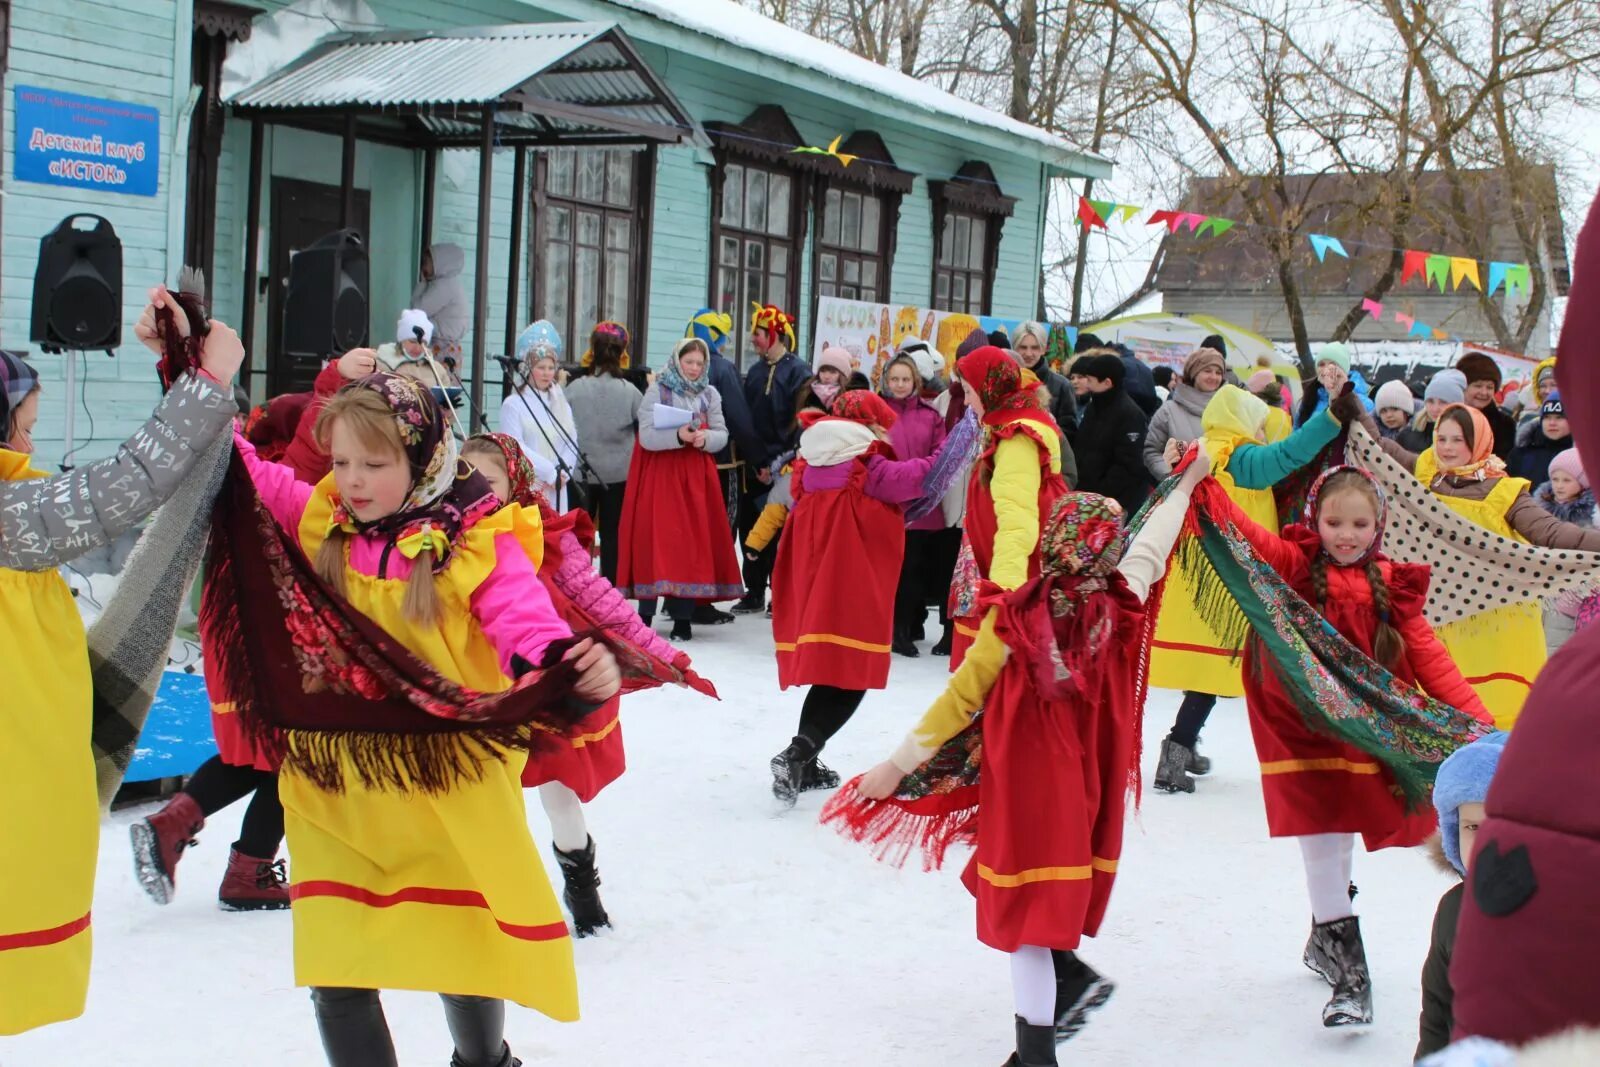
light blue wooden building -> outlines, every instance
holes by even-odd
[[[107,453],[149,410],[157,393],[146,352],[127,342],[115,354],[43,355],[27,338],[39,238],[75,211],[104,215],[123,241],[125,334],[152,283],[191,261],[209,265],[216,318],[250,326],[250,391],[256,400],[306,380],[306,364],[285,354],[281,326],[290,255],[345,223],[364,234],[370,258],[368,313],[373,343],[392,338],[396,314],[409,303],[423,245],[450,242],[464,250],[466,293],[484,272],[486,301],[462,339],[469,379],[482,356],[506,351],[508,328],[539,316],[555,320],[575,358],[595,321],[615,318],[633,330],[635,357],[658,367],[692,313],[707,304],[732,313],[740,336],[728,353],[741,359],[750,302],[776,302],[798,316],[805,350],[818,296],[832,295],[999,316],[1030,316],[1038,306],[1046,191],[1055,178],[1110,175],[1110,165],[1058,139],[770,21],[727,0],[306,0],[250,6],[206,0],[11,0],[6,11],[4,193],[0,208],[0,347],[29,350],[47,385],[37,442],[44,465],[60,462],[70,400],[79,461]],[[18,154],[36,150],[17,123],[19,87],[137,105],[157,113],[154,196],[18,179]],[[487,169],[480,171],[484,101],[493,102]],[[794,148],[827,146],[836,138],[852,163]],[[83,371],[69,399],[63,369],[70,358]],[[498,371],[485,376],[488,402],[499,399]]]

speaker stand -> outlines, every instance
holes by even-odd
[[[64,433],[63,460],[61,467],[64,472],[72,469],[73,465],[66,461],[73,455],[75,442],[76,412],[78,406],[77,389],[78,364],[80,352],[69,350],[63,353],[65,357],[65,387],[66,412],[64,423]]]

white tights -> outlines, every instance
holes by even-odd
[[[550,823],[555,847],[564,852],[582,851],[587,846],[589,835],[581,801],[571,789],[559,782],[552,781],[539,786],[540,798]]]
[[[1015,1013],[1032,1026],[1054,1025],[1057,989],[1054,965],[1050,948],[1030,945],[1024,945],[1010,954],[1015,1009]]]
[[[1324,923],[1351,916],[1355,913],[1349,895],[1354,849],[1354,835],[1346,833],[1299,836],[1314,922]]]

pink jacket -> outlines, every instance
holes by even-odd
[[[524,549],[511,533],[501,533],[495,540],[496,563],[493,569],[473,593],[469,609],[498,656],[502,671],[512,677],[511,657],[518,654],[534,665],[541,664],[548,645],[572,634],[555,610]],[[292,468],[260,459],[248,441],[236,433],[235,444],[261,499],[276,521],[298,539],[299,524],[316,487],[298,480]],[[358,573],[377,577],[387,539],[361,533],[350,541],[349,565]],[[413,563],[398,552],[390,552],[385,577],[403,581],[409,577]]]
[[[888,435],[900,461],[934,456],[944,441],[947,433],[943,416],[931,404],[919,397],[900,399],[884,396],[886,403],[896,412],[897,420]],[[941,530],[945,525],[942,513],[936,510],[907,524],[907,528],[913,530]]]

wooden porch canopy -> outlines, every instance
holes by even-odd
[[[526,200],[527,148],[709,143],[699,125],[642,59],[618,25],[597,23],[537,23],[438,31],[341,34],[323,41],[282,69],[234,94],[227,103],[252,125],[246,255],[245,337],[253,338],[265,123],[273,123],[333,134],[342,137],[343,226],[354,216],[355,142],[359,140],[425,151],[422,244],[431,244],[437,151],[448,147],[480,150],[470,391],[473,417],[482,419],[485,372],[493,151],[502,147],[515,150],[507,320],[508,351],[521,324],[518,309],[521,234]]]

